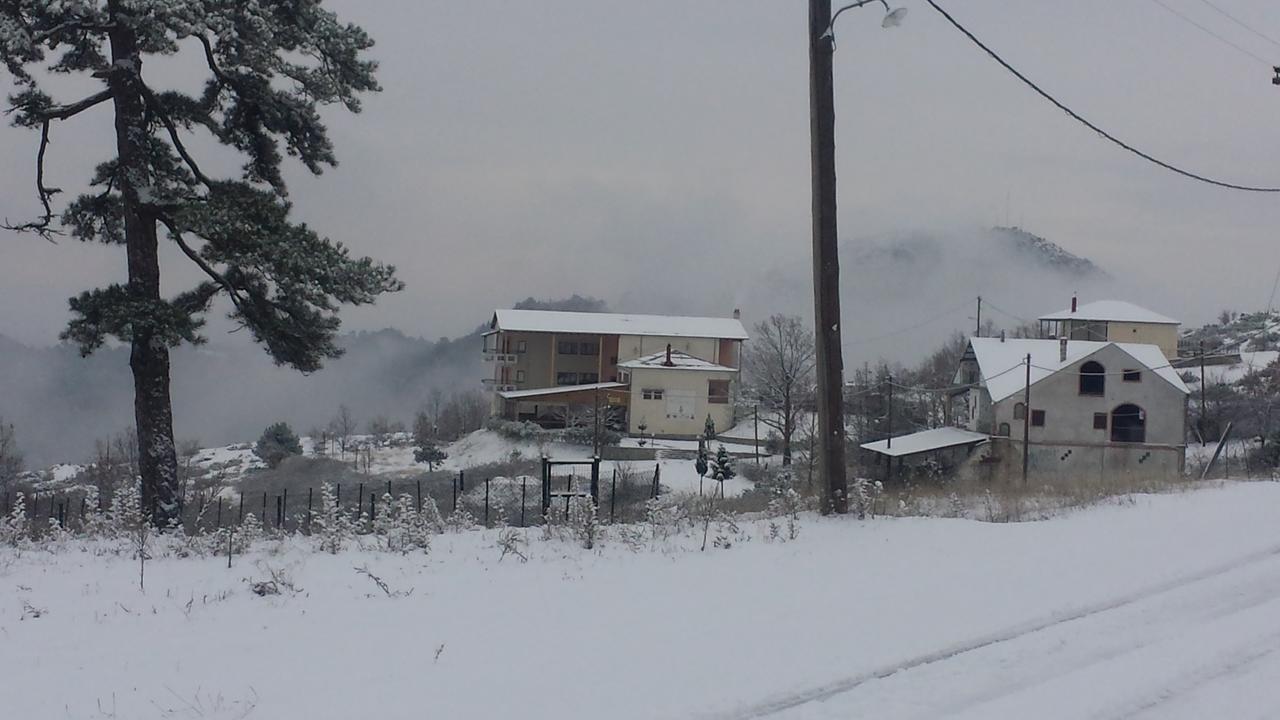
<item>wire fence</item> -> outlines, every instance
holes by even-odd
[[[408,495],[419,513],[428,502],[443,514],[467,513],[472,521],[485,527],[504,525],[531,526],[544,524],[547,512],[558,512],[559,503],[546,508],[542,501],[544,480],[533,476],[469,478],[464,470],[447,480],[388,480],[384,482],[333,483],[332,490],[338,509],[358,524],[373,523],[382,511],[383,498],[390,496],[394,501]],[[265,529],[310,534],[315,518],[324,511],[321,506],[322,485],[284,487],[277,492],[231,492],[221,486],[180,493],[177,516],[184,531],[191,534],[241,526],[250,515]],[[11,516],[21,500],[23,515],[32,523],[54,523],[67,530],[82,530],[92,517],[108,511],[109,499],[105,494],[81,487],[73,489],[21,492],[7,489],[3,494],[3,517]],[[656,463],[652,475],[613,471],[610,477],[602,481],[594,498],[600,518],[609,522],[631,521],[643,516],[644,503],[661,495],[660,468]],[[555,498],[568,499],[574,496],[589,496],[590,476],[573,473],[549,476]]]

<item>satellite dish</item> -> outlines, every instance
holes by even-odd
[[[882,28],[888,28],[900,26],[908,11],[907,7],[899,7],[887,13],[882,22]]]

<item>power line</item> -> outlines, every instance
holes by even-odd
[[[1156,158],[1124,142],[1083,117],[1041,88],[1006,61],[938,5],[936,0],[924,0],[953,26],[998,63],[1042,97],[1088,128],[1125,150],[1160,167],[1188,178],[1212,185],[1229,189],[1252,192],[1280,193],[1280,187],[1247,186],[1218,180],[1192,172]]]
[[[942,319],[960,310],[968,307],[968,299],[964,303],[948,309],[921,322],[879,335],[859,340],[860,343],[869,343],[892,337],[914,330]]]
[[[1151,2],[1190,25],[1200,30],[1211,37],[1270,68],[1273,67],[1273,63],[1217,33],[1178,10],[1168,5],[1162,0],[1151,0]]]
[[[1237,18],[1210,0],[1198,0],[1202,3],[1206,5],[1235,24],[1256,36],[1280,48],[1280,42],[1265,34],[1253,28]]]

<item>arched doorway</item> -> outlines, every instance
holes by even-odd
[[[1111,441],[1123,443],[1145,443],[1145,411],[1133,404],[1122,404],[1114,409],[1111,414]]]

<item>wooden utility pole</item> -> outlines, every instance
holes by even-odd
[[[976,328],[975,333],[975,337],[981,337],[982,325],[981,321],[982,303],[982,299],[980,295],[977,298]]]
[[[809,49],[810,71],[812,234],[813,251],[817,388],[817,407],[820,436],[820,470],[826,484],[826,498],[821,511],[843,513],[849,509],[845,461],[845,434],[843,404],[843,381],[837,228],[832,59],[835,39],[827,32],[832,21],[830,0],[809,0]]]
[[[892,374],[886,376],[887,391],[886,426],[886,451],[891,450],[892,436],[893,402],[893,387]],[[892,479],[893,457],[886,453],[886,460],[887,464],[885,476],[887,485]]]
[[[1022,465],[1022,480],[1024,485],[1028,483],[1029,460],[1029,436],[1030,420],[1032,412],[1030,387],[1031,383],[1031,356],[1029,352],[1026,357],[1026,376],[1024,394],[1024,441]]]
[[[758,404],[753,405],[754,433],[754,439],[755,461],[756,465],[760,466],[760,454],[759,431]]]
[[[1205,443],[1206,394],[1206,383],[1204,341],[1202,339],[1199,343],[1200,367],[1200,413],[1197,425],[1202,444]]]

